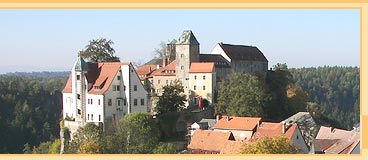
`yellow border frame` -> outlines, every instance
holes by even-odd
[[[367,51],[368,53],[368,0],[321,0],[304,0],[296,3],[291,0],[228,0],[227,3],[221,3],[225,0],[177,0],[173,2],[169,0],[157,0],[139,0],[109,0],[105,1],[110,3],[101,3],[105,0],[44,0],[0,0],[0,9],[360,9],[360,45],[360,80],[361,132],[361,154],[357,155],[245,155],[218,155],[214,156],[210,155],[25,155],[20,154],[10,155],[0,155],[0,159],[39,159],[41,156],[48,159],[77,158],[81,160],[100,159],[103,157],[103,159],[139,159],[144,158],[166,160],[170,160],[174,158],[178,160],[185,159],[191,159],[195,158],[216,160],[219,159],[257,159],[261,160],[266,159],[286,159],[290,160],[309,159],[321,159],[319,160],[330,159],[343,160],[368,159],[368,139],[363,137],[363,135],[368,135],[368,108],[364,106],[367,102],[363,97],[367,97],[367,87],[362,82],[368,82],[367,74],[365,70],[368,66]],[[211,1],[215,3],[207,3]]]

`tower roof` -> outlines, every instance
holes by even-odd
[[[87,71],[88,69],[88,65],[84,60],[82,57],[78,56],[78,58],[76,62],[74,70],[75,69],[77,71]]]
[[[184,31],[183,31],[182,35],[181,35],[176,43],[177,44],[190,44],[199,45],[199,43],[194,35],[191,30],[186,30]]]

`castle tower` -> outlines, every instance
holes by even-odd
[[[78,57],[77,61],[76,61],[72,71],[72,88],[73,86],[72,92],[74,99],[76,110],[76,119],[74,120],[81,122],[85,122],[86,120],[86,104],[87,80],[85,77],[86,73],[87,75],[88,68],[88,64],[80,57]]]
[[[189,95],[190,95],[189,90],[189,72],[190,64],[193,62],[198,62],[199,60],[199,44],[197,40],[191,30],[184,30],[180,38],[178,40],[175,45],[176,59],[176,66],[175,70],[177,79],[182,82],[182,84],[184,88],[184,92],[187,96],[188,99]]]

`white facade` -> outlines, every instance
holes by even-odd
[[[301,154],[302,153],[308,153],[309,151],[307,146],[301,133],[301,131],[300,131],[298,126],[296,126],[296,129],[290,139],[290,144],[298,148]]]
[[[101,123],[103,124],[107,122],[116,122],[123,116],[135,112],[140,112],[147,113],[148,109],[148,95],[137,75],[131,63],[124,63],[116,62],[96,64],[95,71],[94,73],[98,73],[96,78],[92,80],[89,76],[91,71],[87,69],[81,71],[76,68],[88,64],[81,60],[75,63],[67,83],[63,91],[63,118],[67,120],[70,125],[65,127],[70,127],[77,126],[82,127],[87,122],[93,122],[97,124]],[[101,85],[105,86],[102,88],[97,87]],[[73,120],[78,125],[72,124]],[[113,72],[112,69],[116,69]],[[89,79],[92,82],[88,82]]]

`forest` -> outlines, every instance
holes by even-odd
[[[0,76],[0,135],[2,138],[0,145],[0,153],[44,153],[42,147],[49,147],[53,145],[59,137],[61,115],[62,111],[62,96],[61,92],[66,82],[69,72],[41,72],[25,73],[17,72],[19,73],[4,74]],[[291,75],[291,83],[293,87],[302,89],[307,95],[308,102],[304,111],[316,112],[325,124],[344,129],[352,129],[353,125],[359,122],[360,106],[360,69],[357,67],[331,67],[326,66],[314,68],[294,68],[288,69]],[[275,87],[277,83],[283,83],[275,81],[273,85]]]
[[[307,110],[317,112],[323,120],[327,121],[332,126],[339,128],[350,130],[352,129],[354,125],[360,122],[360,68],[356,67],[340,67],[336,66],[332,67],[324,66],[323,67],[290,69],[289,70],[293,77],[293,82],[295,86],[300,87],[308,94],[309,102],[307,106]]]
[[[65,72],[55,73],[49,73],[36,72],[32,74],[28,73],[19,73],[0,75],[0,135],[1,139],[0,148],[0,153],[23,153],[23,149],[27,146],[29,147],[38,146],[40,142],[53,140],[59,138],[59,123],[61,116],[62,105],[61,90],[65,85],[67,78]]]

